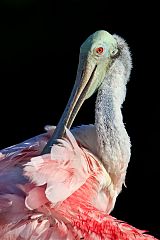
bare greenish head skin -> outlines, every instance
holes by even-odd
[[[97,89],[99,87],[103,80],[113,61],[114,56],[115,56],[118,51],[117,43],[113,36],[106,31],[102,30],[96,32],[89,36],[83,44],[82,44],[80,49],[79,64],[77,75],[82,74],[79,72],[83,70],[83,78],[89,78],[95,66],[96,66],[96,68],[92,81],[92,83],[86,95],[85,99],[89,98]]]
[[[88,54],[89,52],[93,54],[94,56],[94,49],[101,46],[105,48],[105,51],[103,55],[106,55],[104,56],[109,57],[110,53],[110,51],[113,51],[116,47],[117,49],[117,43],[113,36],[109,33],[107,31],[101,30],[99,31],[98,31],[89,36],[81,46],[80,51],[81,53],[85,53]]]

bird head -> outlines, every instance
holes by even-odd
[[[55,141],[55,140],[64,136],[65,132],[65,127],[70,128],[80,108],[84,101],[90,97],[99,87],[103,81],[107,73],[110,69],[112,65],[115,60],[119,55],[119,50],[117,42],[115,38],[110,34],[107,31],[101,30],[94,33],[90,36],[85,41],[80,48],[79,61],[77,72],[76,79],[70,98],[53,135],[49,142],[47,144],[43,152],[43,153],[47,153],[49,151],[50,147]]]
[[[79,59],[79,64],[77,72],[77,82],[79,78],[79,76],[82,76],[80,81],[85,83],[86,81],[87,83],[90,78],[91,83],[85,96],[85,99],[89,98],[99,87],[103,81],[106,75],[113,63],[116,57],[117,58],[119,54],[119,51],[117,43],[117,42],[113,36],[106,31],[101,30],[96,32],[87,38],[85,42],[81,45]],[[92,75],[92,80],[91,78]]]

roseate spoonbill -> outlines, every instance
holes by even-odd
[[[81,46],[79,63],[76,80],[70,99],[57,127],[48,127],[46,133],[1,151],[0,162],[0,239],[7,240],[11,239],[32,240],[70,240],[74,239],[99,240],[123,239],[127,240],[136,239],[155,239],[151,236],[121,221],[119,221],[109,215],[114,206],[116,198],[120,191],[124,183],[127,168],[130,157],[130,141],[124,126],[121,111],[121,106],[125,98],[126,90],[126,84],[129,78],[131,67],[131,59],[128,47],[124,40],[116,35],[111,35],[105,31],[97,31],[89,37]],[[95,125],[83,126],[73,129],[72,133],[66,128],[70,128],[75,117],[84,100],[90,97],[98,88],[98,94],[96,102],[95,119]]]

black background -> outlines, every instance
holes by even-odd
[[[158,52],[159,47],[158,30],[158,15],[155,4],[148,3],[144,5],[120,2],[71,0],[66,1],[16,0],[3,0],[0,4],[0,121],[0,149],[17,143],[43,132],[43,127],[48,124],[56,125],[67,102],[75,79],[78,61],[79,47],[86,38],[95,31],[102,29],[118,34],[126,40],[130,47],[133,59],[133,68],[128,88],[126,100],[123,106],[124,121],[132,143],[132,155],[128,170],[126,182],[127,189],[124,188],[118,199],[112,215],[142,229],[147,229],[155,236],[160,237],[159,202],[160,204],[159,187],[160,170],[159,165],[159,141],[158,114],[159,110],[158,79]],[[84,104],[73,125],[94,123],[94,111],[95,95]]]

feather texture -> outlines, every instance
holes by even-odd
[[[122,240],[137,239],[155,239],[143,233],[143,231],[135,229],[127,224],[119,221],[108,215],[114,204],[115,190],[110,177],[101,163],[96,156],[91,153],[84,147],[78,145],[71,132],[67,130],[66,138],[58,141],[58,144],[53,146],[50,154],[40,156],[39,154],[45,141],[49,138],[50,133],[44,134],[18,145],[18,149],[16,146],[3,150],[1,156],[0,167],[5,162],[6,166],[1,173],[0,182],[5,177],[8,186],[14,179],[16,187],[13,193],[8,187],[4,192],[4,187],[0,188],[0,239],[5,240],[11,240],[15,239],[24,240],[68,240],[77,239],[104,240],[118,239]]]

